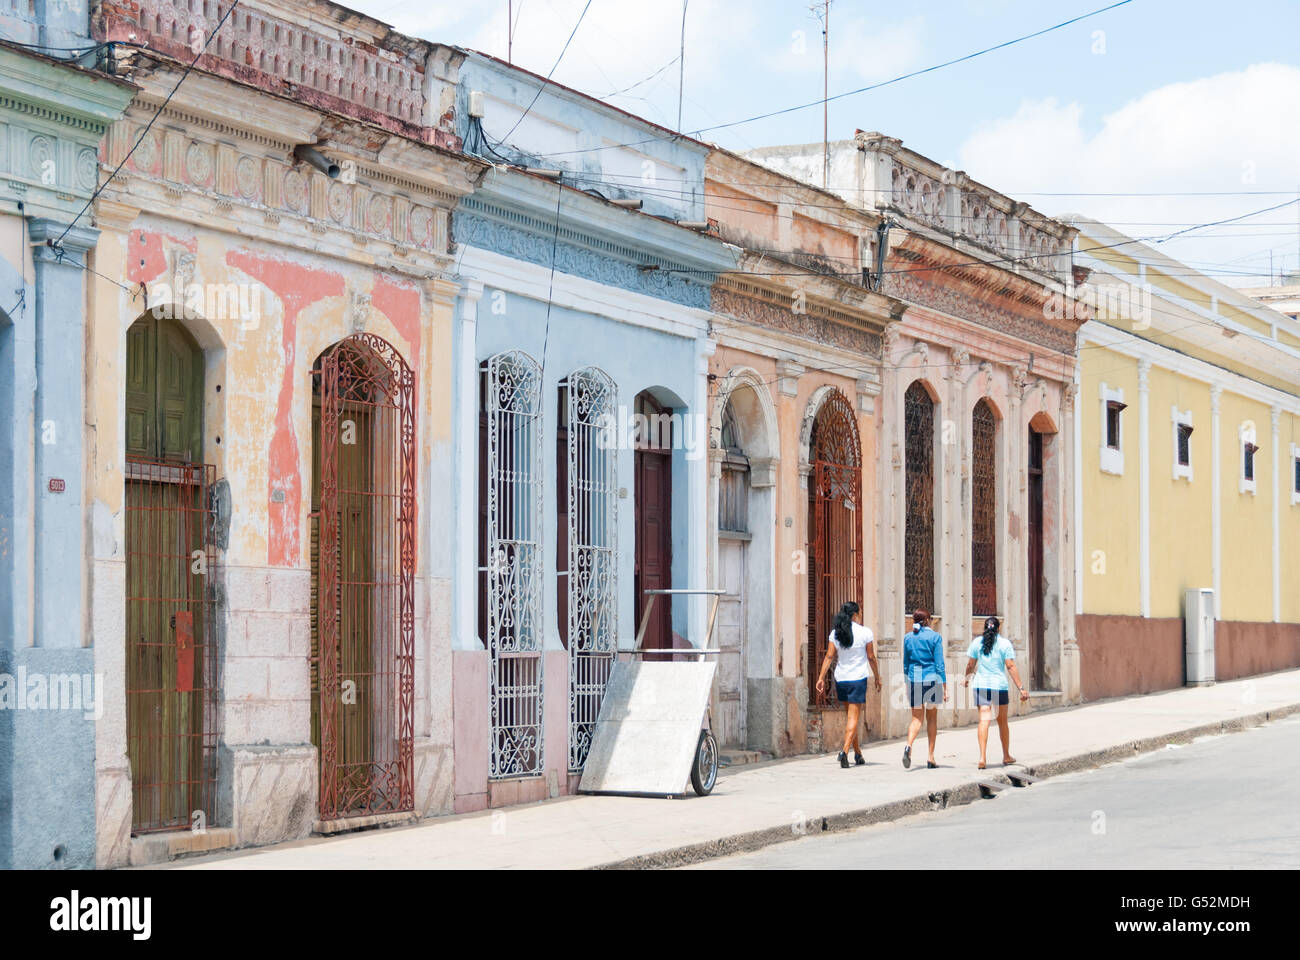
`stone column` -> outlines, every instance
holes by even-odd
[[[485,650],[483,639],[477,636],[478,479],[478,366],[476,352],[477,312],[483,289],[482,282],[470,280],[462,288],[459,307],[455,392],[456,442],[458,457],[456,509],[456,563],[452,648],[458,650]]]

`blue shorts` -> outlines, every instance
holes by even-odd
[[[942,683],[936,679],[928,681],[912,681],[908,683],[910,705],[914,708],[924,707],[928,708],[939,706],[942,701],[943,689]]]
[[[861,704],[865,702],[867,689],[867,679],[843,682],[836,681],[836,693],[839,702]]]
[[[995,695],[997,696],[997,704],[1001,706],[1006,706],[1009,701],[1009,690],[994,690],[990,689],[974,688],[974,697],[976,706],[993,706]]]

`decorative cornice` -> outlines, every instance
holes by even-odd
[[[852,314],[809,300],[802,303],[802,312],[796,312],[780,292],[746,282],[741,275],[726,275],[719,277],[713,288],[712,303],[714,312],[727,314],[739,320],[754,322],[766,327],[802,336],[819,343],[854,350],[876,359],[881,355],[881,334],[875,330],[867,329]]]
[[[467,197],[452,215],[454,243],[469,245],[546,267],[553,266],[564,273],[690,307],[708,309],[710,303],[709,276],[703,282],[671,272],[677,265],[662,263],[645,264],[646,257],[633,249],[608,242],[596,237],[584,237],[574,229],[561,227],[557,238],[554,224],[547,225],[526,214],[476,202]],[[485,207],[495,215],[491,218],[472,212]]]

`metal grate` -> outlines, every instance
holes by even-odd
[[[314,704],[313,730],[320,750],[320,817],[325,820],[413,809],[414,596],[413,592],[415,432],[414,379],[409,367],[389,343],[371,334],[355,334],[323,353],[312,376],[319,403],[317,434],[319,487],[318,509],[313,513],[316,580],[312,657],[318,697]]]
[[[215,621],[213,518],[209,498],[216,467],[129,458],[126,463],[126,650],[127,750],[132,775],[133,809],[132,829],[135,833],[189,827],[198,813],[206,825],[214,822],[216,770],[218,667]]]
[[[541,589],[543,573],[541,545],[542,477],[541,368],[527,353],[512,352],[495,355],[485,363],[487,428],[487,510],[486,519],[487,595],[486,640],[490,656],[489,698],[491,749],[489,777],[493,779],[537,775],[543,770]]]
[[[978,617],[994,616],[997,612],[996,549],[997,474],[996,421],[991,405],[986,399],[981,399],[975,406],[972,417],[971,480],[972,517],[972,615]]]
[[[921,608],[933,612],[934,574],[933,456],[934,438],[934,406],[928,391],[919,380],[907,388],[905,398],[906,504],[905,557],[905,586],[906,608],[908,612]]]
[[[839,390],[833,390],[818,410],[810,442],[811,473],[809,495],[810,542],[808,551],[809,579],[809,619],[808,674],[810,700],[823,705],[836,701],[832,683],[825,694],[817,694],[816,681],[834,616],[846,601],[862,602],[863,586],[861,530],[862,488],[860,444],[856,417],[848,400]]]
[[[616,385],[605,372],[590,367],[568,376],[565,393],[567,412],[567,637],[569,657],[569,771],[582,771],[617,650],[616,562],[617,446],[610,435],[616,400]]]

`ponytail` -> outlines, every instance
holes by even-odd
[[[994,617],[988,617],[985,622],[982,638],[982,653],[986,656],[990,654],[998,636],[1000,625],[998,618]]]
[[[841,647],[847,649],[852,645],[853,639],[852,628],[853,616],[859,612],[859,605],[852,601],[844,603],[834,619],[833,626],[835,638]]]

